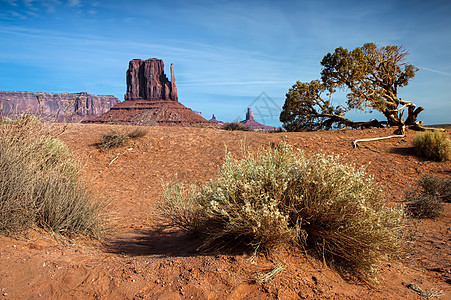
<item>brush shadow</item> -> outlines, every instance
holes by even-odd
[[[390,153],[397,154],[405,156],[415,156],[416,158],[416,151],[414,147],[394,147],[389,150]]]
[[[240,243],[236,244],[235,247],[230,247],[229,243],[225,244],[219,243],[213,246],[206,248],[201,248],[204,244],[206,237],[199,234],[189,233],[182,231],[166,231],[149,229],[147,230],[137,230],[126,233],[113,240],[107,241],[106,252],[111,253],[133,256],[140,256],[155,255],[161,257],[180,257],[203,256],[210,256],[223,254],[228,255],[237,255],[249,253],[249,248]]]

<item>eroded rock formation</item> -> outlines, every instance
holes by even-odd
[[[87,120],[92,119],[105,113],[112,107],[120,102],[116,97],[109,95],[93,95],[85,92],[77,93],[46,93],[15,91],[0,91],[0,115],[8,117],[14,116],[25,112],[35,114],[45,118],[50,118],[54,121],[66,122],[71,121],[77,122],[83,120]]]
[[[171,81],[168,80],[164,72],[164,64],[162,60],[154,58],[146,60],[134,59],[129,62],[129,68],[126,73],[127,81],[127,91],[125,95],[125,100],[112,108],[108,112],[92,121],[96,123],[108,123],[138,125],[154,126],[161,125],[175,125],[188,126],[203,123],[210,124],[210,122],[178,102],[177,90],[175,83],[174,69],[172,63],[170,68],[171,76]]]
[[[167,100],[178,101],[177,90],[175,84],[175,78],[172,63],[171,66],[171,81],[169,81],[164,72],[164,64],[162,60],[154,58],[145,60],[138,59],[134,59],[129,62],[129,68],[126,73],[127,81],[127,91],[124,98],[126,100]]]
[[[251,130],[263,131],[267,131],[276,130],[277,128],[271,126],[267,126],[262,124],[255,121],[253,116],[253,112],[250,107],[249,109],[248,107],[246,114],[246,119],[240,122],[242,123]]]

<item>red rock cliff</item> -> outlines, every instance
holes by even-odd
[[[134,59],[129,62],[129,68],[126,73],[127,81],[127,91],[124,98],[126,100],[167,100],[178,101],[177,90],[175,84],[175,78],[172,63],[171,66],[171,78],[172,82],[168,80],[164,72],[164,64],[162,60],[154,58],[145,60],[138,59]]]
[[[56,121],[73,121],[77,122],[81,120],[91,119],[101,115],[108,111],[112,107],[120,102],[116,97],[109,95],[93,95],[84,92],[80,93],[45,93],[14,91],[0,91],[0,115],[5,116],[12,116],[26,112],[39,115],[39,116],[52,118]]]

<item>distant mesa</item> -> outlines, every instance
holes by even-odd
[[[152,126],[163,125],[180,125],[185,126],[206,123],[211,123],[200,115],[178,102],[178,98],[173,65],[171,63],[171,80],[170,82],[164,72],[164,62],[159,59],[154,58],[146,60],[134,59],[129,62],[129,67],[126,73],[127,83],[127,91],[124,97],[124,101],[111,108],[111,110],[91,121],[95,123],[109,123]]]
[[[246,115],[246,119],[240,122],[242,123],[251,130],[262,131],[266,131],[277,130],[277,128],[271,126],[267,126],[262,124],[255,121],[253,117],[253,113],[250,107],[249,109],[248,107]]]
[[[90,120],[103,114],[116,104],[120,103],[119,99],[111,95],[93,95],[85,92],[75,93],[51,93],[37,92],[15,91],[0,91],[0,115],[7,117],[14,117],[23,113],[28,113],[35,114],[46,119],[57,122],[78,122],[82,120]]]
[[[260,131],[267,131],[278,130],[278,128],[264,125],[255,121],[253,115],[251,108],[247,108],[246,116],[245,120],[238,122],[244,124],[249,130]],[[220,126],[224,125],[225,123],[216,119],[215,115],[213,114],[211,119],[209,121],[213,123],[215,123]]]
[[[209,121],[217,124],[221,126],[224,125],[224,122],[217,120],[214,114],[213,114],[211,119]]]

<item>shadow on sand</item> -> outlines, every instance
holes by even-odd
[[[206,237],[198,234],[188,233],[181,231],[166,231],[147,229],[141,229],[119,235],[118,237],[107,242],[106,251],[110,253],[121,254],[131,256],[141,256],[154,255],[162,257],[180,257],[203,256],[209,256],[222,254],[231,255],[238,255],[246,253],[250,253],[249,247],[245,247],[244,243],[235,242],[231,241],[219,242],[207,248],[203,248]]]

